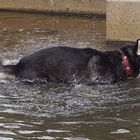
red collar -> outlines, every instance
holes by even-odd
[[[120,54],[121,52],[122,61],[126,75],[128,78],[134,77],[133,76],[133,71],[128,59],[128,58],[123,52],[119,50]]]

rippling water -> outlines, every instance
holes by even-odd
[[[125,82],[112,85],[93,86],[79,85],[72,85],[48,83],[45,81],[21,81],[13,77],[0,73],[0,140],[22,140],[26,139],[52,140],[58,139],[71,140],[114,140],[131,139],[139,140],[140,138],[140,81],[139,79],[131,80]],[[115,44],[110,45],[105,42],[105,19],[86,19],[73,17],[53,16],[31,14],[9,13],[0,12],[0,59],[7,59],[10,61],[18,61],[22,56],[33,52],[42,48],[63,45],[81,47],[90,47],[102,50],[114,49],[119,45]]]

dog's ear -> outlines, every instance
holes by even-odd
[[[139,38],[136,42],[134,49],[135,53],[136,51],[139,56],[140,54],[140,40]]]

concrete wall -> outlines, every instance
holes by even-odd
[[[18,10],[27,10],[44,11],[49,11],[60,12],[77,13],[82,13],[95,14],[105,14],[106,8],[106,0],[0,0],[0,9]]]
[[[107,4],[105,0],[0,0],[0,9],[11,10],[35,11],[51,12],[70,13],[91,14],[105,14],[106,12],[106,39],[112,41],[134,41],[138,38],[140,38],[140,0],[107,0]]]
[[[106,36],[107,40],[122,41],[134,41],[138,38],[140,38],[140,0],[107,0],[107,4],[106,13],[107,13],[106,18]]]

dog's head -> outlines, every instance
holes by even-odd
[[[137,77],[139,75],[140,71],[140,39],[138,39],[135,44],[131,45],[127,45],[127,46],[121,48],[122,52],[126,55],[131,66],[133,73],[133,77]]]

